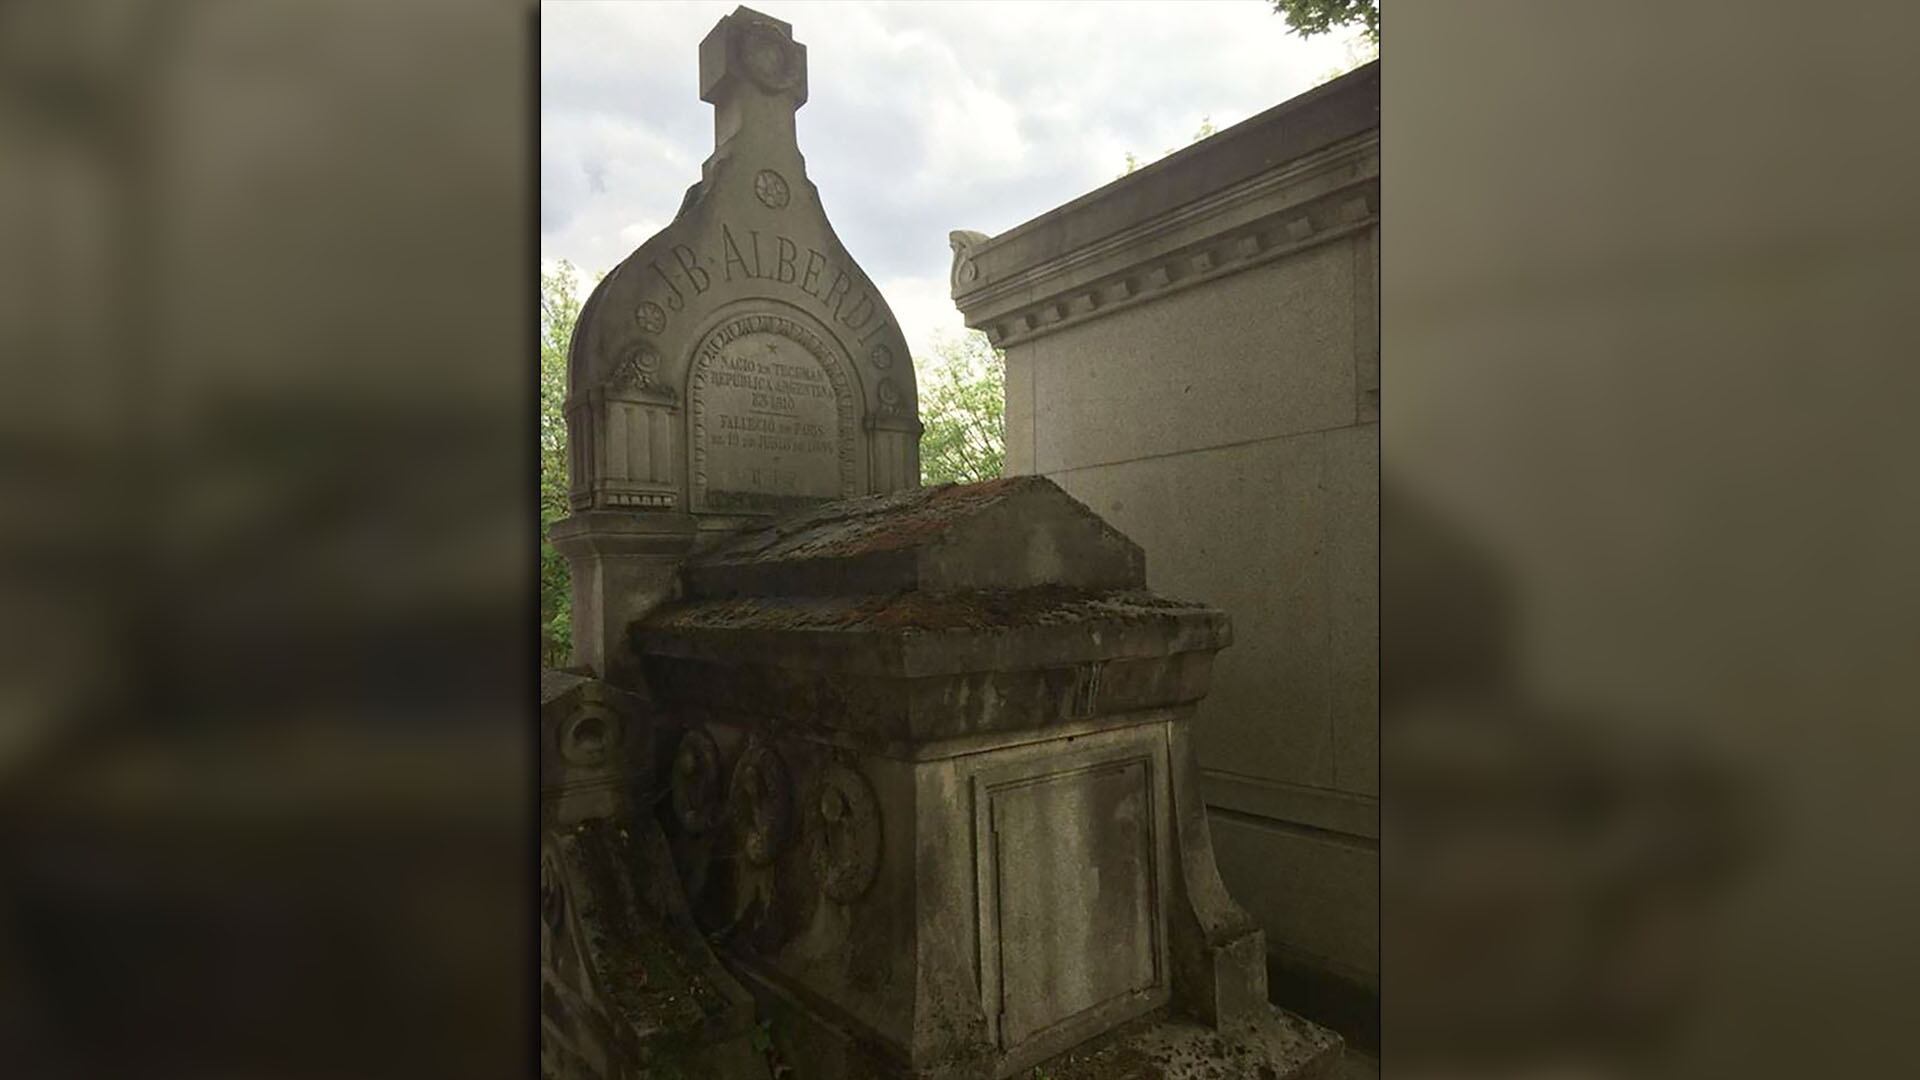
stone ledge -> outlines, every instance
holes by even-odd
[[[968,671],[1016,671],[1221,649],[1231,642],[1231,624],[1223,612],[1197,604],[1162,598],[1143,591],[1086,592],[1056,588],[1044,590],[905,593],[878,596],[745,598],[674,603],[663,607],[632,627],[635,649],[653,656],[738,664],[741,656],[756,657],[755,666],[907,678],[955,674]]]
[[[985,331],[1002,348],[1142,301],[1340,238],[1379,221],[1378,63],[1309,92],[995,238],[960,231],[953,234],[952,294],[968,325]]]
[[[1378,797],[1242,775],[1215,769],[1202,770],[1202,790],[1209,807],[1217,807],[1249,815],[1299,824],[1379,841],[1380,834]]]
[[[1197,283],[1315,247],[1379,222],[1379,132],[1372,132],[1171,212],[1143,220],[1112,237],[1031,265],[992,267],[993,284],[955,297],[970,326],[986,330],[990,337],[1016,340],[1055,328],[1051,324],[1113,309],[1171,291],[1172,286]],[[955,282],[979,270],[979,262],[993,258],[989,241],[968,242],[955,235]]]
[[[1014,1074],[1021,1080],[1027,1075],[1054,1080],[1319,1080],[1333,1076],[1344,1051],[1343,1040],[1334,1032],[1273,1006],[1263,1016],[1234,1023],[1219,1031],[1188,1019],[1163,1014],[1147,1017],[1038,1064],[1027,1074]]]
[[[1156,218],[1258,176],[1280,170],[1292,162],[1379,127],[1380,66],[1378,60],[1298,96],[986,241],[976,249],[980,283],[955,281],[955,298],[986,288],[1019,269],[1038,265],[1062,253],[1084,248],[1144,221]]]

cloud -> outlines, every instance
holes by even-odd
[[[889,278],[875,281],[891,308],[911,351],[916,355],[927,352],[931,345],[942,338],[953,338],[964,334],[966,328],[959,313],[950,299],[948,276],[944,268],[935,276]]]
[[[1198,0],[1181,4],[940,2],[882,3],[761,1],[753,7],[789,22],[809,53],[809,100],[796,121],[802,150],[837,232],[888,297],[917,352],[931,340],[917,336],[960,325],[946,294],[949,231],[960,227],[996,234],[1111,181],[1122,172],[1127,151],[1149,160],[1188,143],[1204,116],[1222,129],[1297,94],[1349,62],[1347,41],[1331,37],[1302,41],[1265,4],[1247,0]],[[542,4],[541,71],[541,254],[574,262],[588,277],[609,269],[670,217],[712,148],[711,110],[697,96],[697,43],[735,3],[567,3]]]

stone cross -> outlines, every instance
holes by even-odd
[[[790,25],[742,6],[721,20],[699,46],[700,99],[714,105],[716,154],[737,137],[745,136],[757,152],[782,151],[798,156],[794,114],[807,100],[806,46],[793,40]]]

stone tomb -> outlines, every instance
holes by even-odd
[[[618,645],[625,623],[670,594],[674,566],[701,538],[820,501],[918,486],[918,422],[912,359],[888,304],[834,234],[795,141],[795,111],[807,101],[807,54],[785,23],[743,8],[722,19],[699,47],[700,97],[714,106],[716,148],[670,224],[639,247],[600,282],[582,308],[569,354],[570,515],[551,534],[573,569],[575,662],[606,675],[621,664]]]
[[[798,1079],[1008,1077],[1040,1062],[1057,1077],[1310,1076],[1338,1056],[1338,1041],[1267,1006],[1262,935],[1218,882],[1193,760],[1191,718],[1230,630],[1224,613],[1148,594],[1140,549],[1045,479],[919,490],[916,393],[910,356],[887,304],[833,234],[795,142],[794,112],[807,100],[807,55],[786,24],[741,7],[700,43],[700,97],[714,106],[716,147],[672,222],[608,274],[583,307],[569,355],[570,516],[551,531],[573,574],[574,673],[554,681],[543,718],[543,1047],[550,1072],[563,1077],[762,1076],[749,999]]]
[[[636,624],[633,642],[658,708],[689,729],[672,754],[669,840],[697,917],[773,1022],[777,1043],[804,1076],[1008,1077],[1144,1015],[1170,1010],[1218,1030],[1258,1034],[1242,1075],[1332,1059],[1338,1044],[1285,1029],[1266,1002],[1263,936],[1219,885],[1198,790],[1189,729],[1215,654],[1231,637],[1224,613],[1146,592],[1142,551],[1044,478],[1023,478],[834,502],[746,532],[685,564],[685,597]]]

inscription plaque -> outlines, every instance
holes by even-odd
[[[709,333],[696,352],[692,386],[695,506],[714,510],[771,511],[812,500],[837,498],[853,493],[852,397],[843,369],[831,347],[797,321],[781,315],[759,314],[735,317]]]

